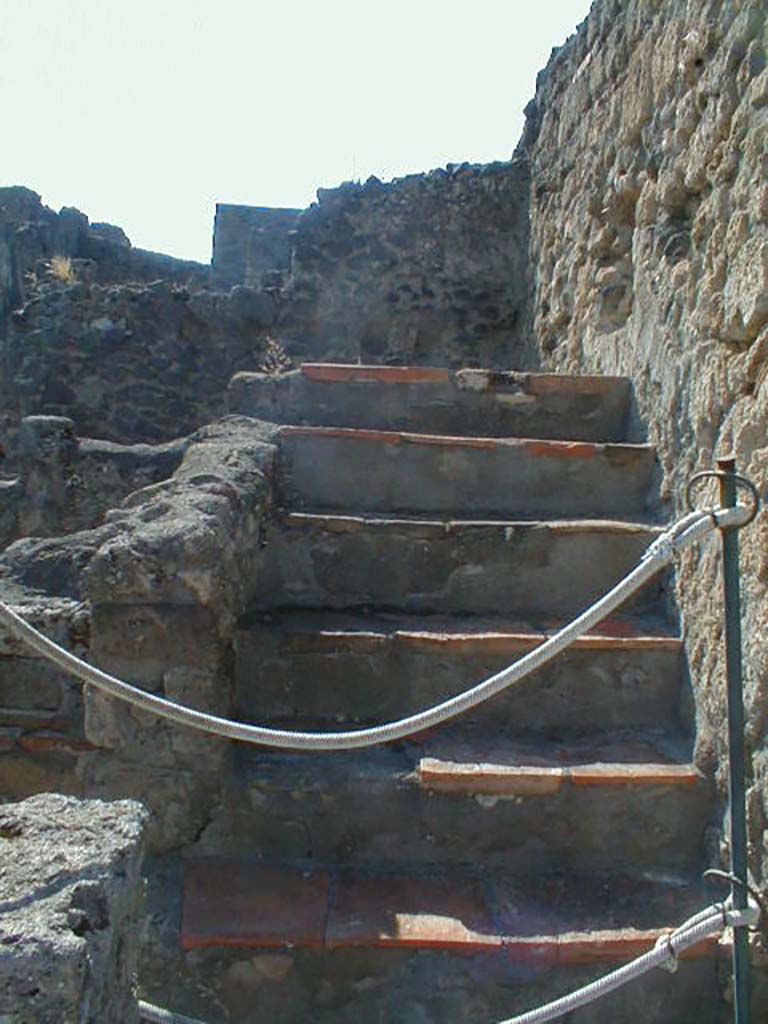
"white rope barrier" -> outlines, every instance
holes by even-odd
[[[703,939],[728,927],[742,927],[753,926],[759,921],[760,911],[756,904],[750,904],[746,909],[734,909],[728,904],[715,904],[691,918],[672,932],[660,937],[653,949],[613,972],[557,1000],[538,1008],[500,1022],[498,1024],[544,1024],[562,1017],[576,1009],[595,1001],[656,967],[671,967],[676,970],[678,957],[686,949],[700,943]]]
[[[206,1024],[198,1018],[193,1018],[165,1009],[142,1000],[139,1000],[138,1004],[140,1019],[148,1024]]]
[[[110,695],[175,722],[235,740],[288,749],[333,750],[358,748],[397,739],[444,722],[483,702],[545,664],[618,607],[682,551],[713,530],[742,525],[751,515],[750,509],[740,505],[733,508],[689,513],[662,533],[647,549],[637,567],[597,602],[545,642],[512,665],[466,691],[431,708],[397,721],[371,728],[321,734],[271,729],[221,718],[167,700],[130,685],[86,663],[52,642],[1,601],[0,621],[37,652],[86,683]],[[760,918],[759,908],[753,904],[738,910],[727,904],[718,904],[701,911],[672,932],[661,937],[652,950],[611,973],[551,1003],[503,1021],[498,1024],[546,1024],[592,1002],[656,967],[676,967],[679,953],[727,927],[754,926]],[[204,1024],[200,1021],[140,1000],[139,1013],[147,1024]]]
[[[0,621],[34,650],[77,678],[101,691],[136,707],[180,724],[233,740],[283,749],[325,751],[361,748],[392,741],[428,729],[457,716],[487,700],[548,662],[624,602],[679,553],[716,528],[735,527],[747,521],[752,512],[746,506],[738,505],[732,508],[689,513],[658,536],[645,552],[638,566],[597,602],[543,643],[508,667],[471,688],[435,706],[402,719],[373,727],[338,732],[320,733],[275,729],[227,719],[181,705],[131,685],[81,660],[46,637],[4,603],[0,601]]]

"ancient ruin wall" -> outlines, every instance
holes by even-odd
[[[297,209],[256,207],[219,203],[216,207],[212,264],[213,280],[217,288],[226,288],[239,284],[260,288],[264,284],[269,285],[269,275],[275,272],[286,273],[290,270],[293,234],[301,211]]]
[[[190,289],[162,279],[149,283],[102,284],[84,281],[45,281],[29,292],[25,304],[13,313],[2,343],[3,374],[0,383],[0,407],[6,418],[6,448],[21,418],[30,415],[66,416],[73,419],[77,435],[125,443],[171,441],[219,417],[226,409],[226,388],[233,373],[242,369],[258,370],[263,358],[264,323],[272,319],[271,297],[241,287],[225,293]]]
[[[379,362],[501,366],[525,363],[526,322],[527,166],[524,160],[480,166],[454,166],[385,183],[373,177],[363,184],[346,183],[336,189],[319,189],[317,202],[301,213],[218,206],[212,271],[215,283],[238,281],[270,290],[279,306],[273,332],[293,353],[305,357]],[[265,273],[271,260],[276,274]],[[283,243],[277,236],[284,221]]]
[[[578,32],[541,73],[521,147],[531,159],[531,265],[533,270],[535,337],[543,363],[565,371],[627,374],[635,384],[640,418],[658,449],[669,511],[681,512],[685,483],[696,468],[710,468],[715,456],[734,451],[741,471],[751,476],[765,496],[768,465],[768,74],[768,7],[760,0],[599,0]],[[758,875],[767,871],[768,749],[766,734],[768,686],[768,515],[764,512],[742,537],[749,732],[754,776],[750,797],[752,863]],[[712,541],[703,553],[687,556],[678,579],[698,708],[699,761],[724,771],[724,692],[717,545]]]

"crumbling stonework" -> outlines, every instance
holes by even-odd
[[[14,458],[10,461],[18,474],[0,482],[3,499],[0,539],[3,547],[20,537],[59,535],[92,528],[100,524],[105,513],[132,492],[168,478],[178,466],[189,442],[184,438],[157,445],[122,445],[108,441],[76,437],[72,419],[58,416],[28,416],[20,422]]]
[[[44,609],[57,604],[68,610],[58,640],[108,671],[177,701],[225,716],[232,711],[231,644],[236,622],[260,584],[257,567],[264,516],[269,507],[274,446],[270,442],[272,427],[232,416],[193,435],[176,472],[166,480],[133,492],[96,527],[60,537],[23,539],[8,547],[2,557],[3,592],[28,618],[36,600]],[[65,722],[57,704],[45,708],[57,721],[48,745],[38,737],[35,750],[21,723],[9,733],[0,764],[11,767],[10,792],[29,792],[55,778],[57,764],[69,791],[140,798],[153,810],[148,839],[154,849],[172,848],[192,839],[206,821],[225,784],[230,745],[186,728],[182,729],[93,692],[85,692],[84,708],[69,695],[70,716]],[[85,642],[67,634],[69,618],[80,610],[85,619],[78,630]],[[16,669],[24,650],[11,642],[7,675]]]
[[[74,649],[122,677],[190,705],[231,716],[237,620],[266,587],[258,556],[271,503],[275,451],[272,427],[232,417],[177,441],[224,411],[227,381],[235,371],[258,370],[271,333],[294,355],[378,362],[525,367],[626,375],[635,389],[634,438],[647,434],[659,451],[665,511],[679,514],[689,475],[730,449],[764,496],[768,471],[768,203],[765,154],[768,147],[768,10],[761,0],[598,0],[583,25],[540,75],[523,138],[513,161],[484,168],[461,166],[384,185],[376,180],[323,191],[310,210],[258,218],[230,206],[218,220],[213,285],[229,292],[204,290],[205,275],[131,251],[116,229],[88,224],[77,211],[43,212],[33,192],[0,192],[0,315],[3,367],[0,395],[11,464],[20,481],[2,480],[4,536],[39,535],[13,544],[2,558],[5,592]],[[232,807],[222,799],[222,780],[231,772],[231,745],[171,726],[89,692],[84,696],[8,643],[0,651],[0,677],[13,695],[35,674],[37,696],[0,738],[7,795],[47,788],[143,798],[152,809],[151,846],[159,852],[223,836]],[[684,559],[678,577],[695,702],[698,765],[725,787],[724,693],[718,547],[714,541]],[[762,888],[768,872],[768,743],[767,736],[768,518],[764,511],[743,535],[752,870]],[[340,573],[330,545],[309,544],[305,561],[335,579]],[[57,252],[73,255],[75,282],[46,277],[45,260]],[[232,387],[237,410],[250,413],[246,373]],[[32,738],[25,725],[47,718],[49,734]],[[147,451],[119,444],[160,440],[170,443]],[[274,392],[297,385],[295,376],[275,382]],[[296,569],[286,554],[286,577]]]
[[[215,287],[225,289],[240,284],[255,288],[270,287],[276,275],[287,274],[290,270],[294,231],[301,211],[297,209],[281,209],[254,207],[219,203],[216,208],[212,264],[212,280]]]
[[[384,183],[373,177],[363,184],[346,183],[338,188],[318,190],[318,202],[301,213],[286,240],[291,250],[289,275],[282,254],[272,286],[263,270],[276,244],[270,232],[260,245],[248,208],[225,208],[226,216],[217,216],[213,274],[234,281],[231,254],[239,248],[241,281],[271,289],[279,306],[274,330],[291,351],[315,358],[343,358],[368,362],[502,366],[521,366],[525,355],[527,274],[527,166],[524,160],[480,166],[460,165]]]
[[[521,147],[532,163],[530,266],[535,269],[534,319],[536,338],[544,364],[564,370],[628,375],[635,385],[639,415],[659,453],[665,498],[673,511],[682,511],[685,482],[697,468],[711,468],[714,456],[734,451],[739,470],[751,477],[765,496],[768,468],[768,203],[765,156],[768,139],[768,10],[763,2],[603,0],[540,76]],[[768,514],[764,511],[742,536],[745,603],[746,693],[753,774],[750,795],[751,864],[761,882],[768,871],[768,748],[766,744],[768,592],[766,585]],[[699,762],[717,766],[724,783],[724,672],[717,544],[713,541],[701,552],[686,556],[678,579],[697,705]]]
[[[13,278],[5,286],[15,291],[14,302],[34,279],[44,275],[46,262],[57,256],[71,258],[92,279],[104,284],[120,281],[149,282],[161,278],[191,286],[204,284],[208,279],[208,267],[192,261],[180,260],[166,255],[134,248],[125,234],[119,227],[107,224],[91,224],[85,214],[73,207],[64,207],[58,214],[42,204],[40,196],[30,189],[18,186],[0,188],[0,223],[4,224]],[[0,274],[0,289],[3,285],[3,278]]]
[[[125,443],[169,441],[213,421],[226,411],[226,388],[232,374],[242,368],[258,369],[264,357],[264,329],[273,319],[273,302],[269,296],[240,286],[225,294],[191,290],[162,279],[149,284],[100,285],[96,283],[45,281],[28,292],[26,304],[14,312],[3,343],[3,375],[0,400],[6,421],[6,437],[12,442],[19,419],[29,415],[65,416],[73,419],[78,435]]]
[[[140,1020],[135,992],[137,960],[140,945],[141,869],[145,812],[135,803],[125,801],[110,803],[46,794],[0,808],[0,945],[0,1019],[18,1024],[129,1024]]]

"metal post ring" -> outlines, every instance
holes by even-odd
[[[736,485],[741,487],[751,495],[752,501],[751,513],[744,523],[740,524],[735,528],[740,529],[752,522],[755,518],[760,508],[760,496],[754,483],[747,478],[737,474],[714,470],[698,472],[688,482],[685,492],[685,503],[688,511],[694,511],[691,498],[694,485],[705,479],[732,479]]]

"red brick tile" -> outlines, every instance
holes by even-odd
[[[64,752],[71,753],[96,749],[93,745],[86,740],[59,733],[47,732],[25,734],[19,738],[19,746],[28,753]]]
[[[301,365],[301,373],[308,379],[321,382],[372,381],[395,383],[415,383],[446,382],[451,378],[448,369],[433,367],[400,367],[394,366],[316,363],[305,363]]]
[[[419,763],[419,780],[423,788],[448,792],[507,795],[545,795],[557,792],[566,777],[565,769],[557,767],[510,766],[498,764],[460,763],[425,757]]]
[[[662,935],[671,932],[670,928],[639,930],[629,928],[578,934],[568,934],[560,936],[558,962],[564,964],[614,963],[630,961],[651,950]],[[717,936],[712,936],[705,939],[679,954],[681,959],[694,959],[713,955],[717,944]]]
[[[189,863],[186,870],[181,935],[183,949],[210,946],[231,946],[261,948],[301,947],[318,948],[322,947],[330,880],[324,873],[305,873],[295,869],[270,867],[252,863],[220,861]]]
[[[330,913],[326,941],[329,948],[351,946],[440,949],[463,953],[474,953],[498,949],[501,944],[479,884],[461,878],[406,876],[381,876],[375,877],[347,876],[340,880]]]
[[[648,764],[638,763],[624,764],[599,763],[573,766],[568,769],[568,777],[575,786],[638,785],[677,785],[692,786],[700,783],[701,777],[693,766],[676,764]]]
[[[558,963],[571,965],[595,963],[612,963],[629,961],[647,952],[652,949],[663,930],[659,929],[644,930],[623,929],[619,930],[598,931],[580,934],[567,934],[560,936],[558,947]]]
[[[545,935],[528,938],[513,936],[504,938],[504,947],[510,960],[530,966],[550,967],[556,965],[566,965],[573,966],[595,964],[616,965],[628,962],[646,953],[653,948],[660,935],[669,929],[618,929],[612,930],[556,935]],[[714,955],[717,937],[706,939],[682,953],[679,959],[695,959]]]

